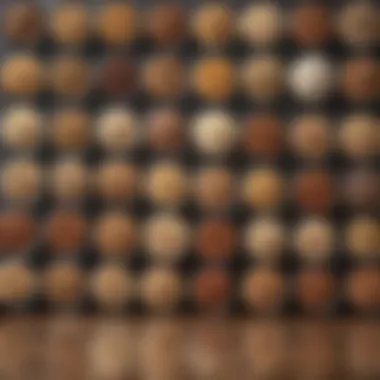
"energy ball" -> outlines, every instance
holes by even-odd
[[[144,227],[143,234],[145,247],[148,252],[155,261],[170,262],[175,262],[185,254],[189,246],[191,237],[191,231],[185,220],[175,214],[163,213],[159,213],[148,219]]]
[[[96,132],[96,136],[99,144],[106,150],[110,152],[121,152],[127,149],[131,149],[135,145],[137,138],[137,131],[138,121],[136,116],[131,110],[116,107],[112,107],[107,109],[101,113],[97,121]]]
[[[137,237],[137,233],[134,220],[130,216],[122,214],[121,212],[109,212],[101,216],[95,224],[93,232],[93,239],[100,254],[110,258],[113,257],[122,257],[127,254],[131,254],[136,245]]]
[[[83,273],[77,266],[69,262],[64,262],[60,263],[56,263],[48,267],[43,274],[43,292],[49,301],[61,306],[67,304],[71,304],[81,299],[83,295],[85,286],[84,287]]]
[[[162,4],[154,7],[147,17],[146,24],[146,31],[149,37],[157,44],[161,46],[176,46],[181,42],[186,32],[186,21],[185,16],[180,7],[175,4]]]
[[[353,159],[362,159],[375,157],[378,153],[380,148],[380,119],[375,117],[375,116],[363,114],[356,114],[348,117],[344,120],[339,135],[341,148],[347,156]]]
[[[40,194],[42,183],[42,175],[40,167],[35,163],[22,158],[8,163],[3,167],[1,175],[1,183],[2,193],[5,199],[15,202],[27,202],[34,201]]]
[[[305,3],[297,6],[292,15],[292,31],[293,37],[298,44],[303,47],[319,47],[325,44],[331,36],[333,31],[333,26],[331,16],[331,12],[328,7],[321,3],[315,2]]]
[[[186,134],[184,121],[180,113],[174,109],[169,107],[161,107],[154,110],[148,114],[146,122],[147,126],[147,140],[150,147],[154,150],[161,153],[168,152],[177,152],[184,145]]]
[[[380,96],[380,65],[378,61],[368,57],[356,57],[348,60],[343,66],[341,73],[341,86],[343,93],[348,100],[354,103],[362,103],[374,101]]]
[[[218,156],[229,153],[233,148],[238,136],[238,127],[233,118],[228,114],[218,110],[210,110],[197,115],[192,122],[191,129],[191,136],[194,144],[200,153],[213,156]]]
[[[181,61],[171,55],[157,55],[147,60],[142,69],[142,84],[147,93],[153,97],[159,99],[167,100],[170,99],[175,99],[180,96],[184,87],[184,69]]]
[[[98,18],[97,29],[100,39],[106,44],[113,46],[122,46],[131,43],[137,34],[138,22],[138,18],[136,13],[131,4],[119,3],[109,3],[102,7]]]
[[[98,194],[105,202],[118,202],[129,201],[135,197],[137,191],[138,177],[135,167],[131,164],[120,161],[109,161],[103,163],[98,169],[95,175],[95,187]]]
[[[380,29],[378,21],[380,16],[380,12],[378,6],[365,1],[363,2],[351,2],[341,9],[338,19],[338,29],[341,39],[347,44],[352,47],[357,48],[372,46],[378,43],[380,35]]]
[[[271,269],[259,268],[252,271],[245,275],[242,284],[242,296],[248,307],[258,312],[271,312],[278,311],[284,301],[285,289],[285,284],[281,274]]]
[[[36,148],[41,141],[42,134],[42,130],[44,122],[42,115],[33,108],[26,106],[14,106],[6,111],[5,112],[2,117],[2,123],[1,134],[2,140],[7,147],[16,150],[30,150]]]
[[[301,101],[307,103],[317,103],[326,99],[331,93],[335,86],[335,77],[334,68],[330,62],[323,55],[311,54],[299,58],[291,64],[288,74],[288,79],[290,88],[295,97]]]
[[[92,133],[91,128],[91,118],[85,111],[79,108],[67,108],[59,111],[53,116],[51,137],[53,146],[61,151],[81,151],[88,147],[90,142]]]
[[[3,211],[0,215],[0,249],[1,253],[16,253],[30,248],[36,238],[37,228],[35,219],[30,215],[21,211]]]
[[[332,146],[332,141],[330,129],[331,127],[330,122],[327,117],[317,114],[304,114],[297,118],[291,123],[289,135],[289,143],[295,153],[299,156],[305,159],[323,159],[328,153]]]
[[[64,56],[55,59],[52,63],[49,71],[50,73],[50,81],[51,89],[58,95],[70,97],[77,97],[85,95],[89,89],[91,79],[90,68],[85,61],[76,57]]]
[[[238,21],[238,29],[243,39],[247,41],[250,45],[263,47],[268,46],[272,46],[278,42],[281,39],[284,25],[281,10],[275,4],[269,3],[255,3],[257,4],[250,5],[242,11]]]
[[[27,96],[27,97],[35,95],[43,88],[44,82],[44,70],[37,58],[30,54],[18,53],[19,54],[12,55],[3,61],[0,74],[1,89],[7,94],[15,96]]]
[[[286,244],[286,231],[283,224],[280,220],[270,217],[263,217],[252,220],[245,229],[244,238],[244,245],[250,256],[258,259],[264,262],[272,262],[277,260],[282,254]]]
[[[231,10],[227,8],[226,5],[214,3],[210,3],[201,6],[195,13],[191,22],[192,26],[193,34],[197,40],[197,41],[206,46],[221,46],[227,43],[232,36],[234,29],[234,17]]]
[[[160,269],[151,269],[143,275],[140,285],[142,298],[150,309],[160,311],[168,311],[173,310],[180,300],[181,294],[181,278],[173,271],[169,269]]]
[[[258,114],[249,117],[245,123],[242,138],[242,144],[247,155],[256,158],[276,158],[281,152],[284,146],[284,138],[283,127],[278,118],[270,114]]]
[[[44,230],[45,236],[45,241],[48,247],[55,253],[72,253],[81,249],[82,249],[86,241],[87,224],[82,215],[74,211],[56,210],[48,219]]]
[[[380,223],[376,219],[369,217],[358,217],[350,221],[345,230],[345,240],[346,246],[352,255],[359,259],[364,259],[370,257],[378,256],[380,252]]]
[[[116,310],[120,309],[128,303],[134,295],[135,287],[134,280],[131,274],[118,265],[114,264],[106,264],[95,270],[90,279],[90,292],[97,303],[102,309],[111,310]]]
[[[335,232],[333,227],[327,220],[320,218],[309,218],[307,219],[301,220],[294,230],[294,246],[299,256],[304,260],[312,262],[316,262],[325,260],[331,256],[335,248]]]
[[[87,40],[89,29],[89,20],[86,8],[81,5],[72,3],[69,3],[58,6],[51,16],[50,27],[51,33],[53,37],[59,44],[66,45],[74,45],[74,46],[83,44]]]
[[[233,202],[234,188],[233,179],[231,173],[225,168],[216,166],[202,169],[195,179],[195,192],[196,200],[202,209],[207,210],[218,210],[229,207]]]
[[[243,180],[242,189],[242,197],[246,204],[251,208],[262,211],[275,209],[280,206],[284,196],[284,182],[279,173],[275,170],[270,168],[263,167],[249,171]]]
[[[195,93],[204,100],[212,103],[225,102],[231,98],[235,90],[235,76],[234,67],[228,59],[216,57],[207,57],[200,60],[196,63],[192,73],[192,83]]]
[[[160,162],[151,167],[146,176],[146,192],[151,201],[158,206],[167,207],[174,207],[180,205],[184,199],[188,190],[186,174],[185,174],[184,169],[175,163],[169,162]]]
[[[282,61],[275,57],[267,55],[261,55],[259,56],[255,56],[243,65],[241,79],[242,86],[248,97],[254,101],[262,103],[270,102],[276,100],[282,92],[284,87],[285,77],[284,67]]]

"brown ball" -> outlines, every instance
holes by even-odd
[[[86,240],[86,230],[87,228],[85,219],[79,214],[75,212],[61,210],[63,211],[55,211],[47,221],[45,232],[45,240],[49,248],[58,253],[65,252],[72,253],[70,252],[76,251],[82,248]]]
[[[380,94],[380,66],[379,62],[371,58],[365,57],[361,57],[357,58],[353,58],[346,62],[342,70],[341,82],[342,90],[347,99],[353,102],[367,102],[372,101],[378,98]]]
[[[228,220],[212,218],[207,219],[199,226],[196,243],[196,248],[200,256],[206,260],[222,260],[230,258],[233,254],[236,247],[237,239],[237,233],[232,224]]]
[[[280,154],[284,144],[283,128],[280,122],[276,117],[269,114],[261,114],[249,118],[245,125],[243,136],[243,143],[246,153],[251,156],[261,158],[274,158]]]
[[[294,39],[302,46],[307,47],[317,47],[322,45],[327,42],[331,35],[333,27],[329,9],[324,4],[311,2],[299,5],[294,11],[292,19],[292,31]]]
[[[163,46],[171,46],[176,45],[181,42],[181,41],[184,36],[186,27],[186,23],[184,15],[180,8],[175,4],[163,4],[155,7],[148,16],[147,21],[147,33],[152,39],[156,43]]]
[[[5,36],[12,42],[18,44],[28,44],[36,42],[42,33],[42,16],[40,11],[35,4],[25,3],[16,3],[9,6],[3,17],[3,28]]]
[[[3,212],[0,216],[0,248],[1,252],[6,253],[8,252],[13,253],[29,248],[33,242],[36,236],[37,228],[35,221],[32,216],[22,212],[16,211],[11,211],[7,212]]]
[[[334,190],[331,176],[325,171],[316,169],[302,172],[296,178],[294,186],[294,198],[300,209],[305,212],[315,214],[323,214],[328,212],[331,208],[333,204]]]

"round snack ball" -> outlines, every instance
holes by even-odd
[[[292,147],[294,152],[301,157],[307,159],[320,159],[326,156],[332,145],[332,141],[330,129],[330,122],[325,116],[317,114],[304,114],[294,120],[290,128],[289,138],[291,147]]]
[[[99,253],[107,257],[121,257],[128,253],[132,253],[137,239],[137,233],[134,220],[130,217],[119,212],[108,212],[99,218],[94,227],[93,238]]]
[[[41,140],[43,121],[43,117],[33,108],[25,106],[14,106],[6,111],[5,112],[2,117],[2,123],[1,134],[2,140],[7,147],[17,150],[29,150],[38,146]]]
[[[10,5],[6,11],[2,19],[3,23],[2,28],[6,37],[13,43],[18,44],[31,44],[36,42],[41,35],[42,29],[42,16],[40,11],[35,4],[21,2],[23,3],[15,3]]]
[[[33,55],[18,53],[19,54],[12,55],[3,61],[0,75],[1,87],[4,92],[10,95],[19,96],[30,96],[35,95],[42,89],[44,80],[44,71],[42,66],[38,60]]]
[[[3,253],[15,253],[30,248],[36,236],[37,230],[36,222],[32,216],[21,211],[5,211],[0,214],[0,251]]]
[[[161,152],[167,152],[178,151],[183,146],[186,134],[185,129],[184,121],[180,113],[174,109],[169,107],[161,107],[154,110],[148,114],[147,121],[147,139],[150,147],[156,151]]]
[[[1,175],[1,181],[2,193],[5,198],[11,201],[19,202],[32,201],[36,200],[40,193],[42,182],[42,175],[40,167],[35,163],[22,158],[8,163],[3,167]]]
[[[357,269],[351,273],[347,278],[346,285],[346,292],[349,299],[353,306],[361,311],[370,311],[379,309],[380,305],[380,271],[376,268],[364,268],[360,269]]]
[[[218,110],[209,110],[197,115],[192,122],[191,129],[192,139],[196,147],[202,154],[211,155],[222,155],[231,151],[238,136],[238,127],[236,124],[234,119],[228,114]]]
[[[202,258],[204,260],[208,261],[227,260],[233,256],[237,243],[237,232],[231,222],[222,218],[212,218],[210,217],[202,222],[199,226],[195,243],[197,252]]]
[[[358,217],[350,221],[345,230],[345,241],[348,249],[351,254],[358,258],[366,258],[376,256],[378,256],[380,252],[380,223],[376,219],[369,217]]]
[[[323,55],[311,54],[299,58],[291,64],[288,75],[289,85],[291,90],[296,98],[306,103],[315,103],[320,102],[327,98],[335,87],[335,78],[334,69],[332,65]]]
[[[309,269],[301,271],[301,272],[296,279],[295,289],[298,300],[304,309],[310,311],[325,311],[333,300],[336,292],[336,286],[334,278],[332,274],[325,270],[319,269]]]
[[[84,197],[88,186],[88,180],[87,169],[80,161],[73,159],[68,159],[57,163],[53,168],[50,175],[51,186],[51,190],[55,198],[61,201],[71,201],[81,199]]]
[[[87,227],[85,219],[78,213],[74,211],[57,210],[48,218],[46,226],[44,230],[46,243],[51,250],[58,253],[64,252],[71,253],[80,250],[84,245],[86,241],[86,237]]]
[[[107,4],[101,8],[98,20],[97,30],[99,36],[104,43],[112,46],[120,46],[130,44],[135,37],[138,25],[137,15],[131,4],[126,4],[117,2],[113,3]]]
[[[89,21],[86,9],[83,5],[71,3],[67,3],[59,6],[55,10],[51,16],[50,23],[50,28],[52,36],[59,44],[66,45],[80,45],[84,43],[88,37],[89,27]]]
[[[250,58],[243,66],[242,71],[241,80],[244,91],[252,100],[259,102],[270,102],[276,100],[281,93],[284,87],[284,69],[282,61],[275,57],[267,55]]]
[[[179,6],[173,3],[174,4],[162,4],[155,6],[149,14],[146,21],[146,30],[148,35],[155,43],[161,46],[169,46],[178,45],[181,41],[186,31],[186,24],[185,17]]]
[[[197,275],[194,280],[194,298],[199,307],[203,309],[219,309],[226,305],[230,299],[232,283],[228,273],[220,269],[209,267],[211,268],[205,268],[200,272]]]
[[[280,220],[268,217],[262,217],[251,221],[246,228],[244,236],[244,244],[249,254],[253,257],[257,258],[262,261],[267,261],[269,262],[276,261],[283,252],[286,241],[286,231],[283,224]]]
[[[284,300],[285,286],[284,280],[281,275],[272,269],[259,268],[248,273],[244,278],[242,284],[242,296],[248,307],[259,312],[270,312],[277,311],[281,306]]]
[[[90,290],[92,295],[99,306],[103,309],[110,310],[114,310],[122,308],[134,295],[134,280],[131,275],[118,265],[114,264],[107,264],[100,267],[92,274],[90,282]]]
[[[232,36],[234,29],[234,18],[231,9],[228,9],[225,4],[209,3],[199,7],[195,13],[192,20],[192,26],[193,34],[199,43],[208,46],[220,46],[226,44]]]
[[[246,121],[242,138],[242,142],[246,153],[250,156],[260,158],[275,158],[280,154],[284,145],[284,139],[283,128],[278,118],[270,114],[258,114],[251,117]]]
[[[314,214],[321,214],[329,212],[333,206],[334,192],[334,187],[331,176],[330,174],[322,170],[316,169],[310,169],[312,170],[303,171],[296,177],[294,185],[294,201],[303,212]]]
[[[36,289],[38,282],[37,276],[28,268],[25,265],[16,263],[10,263],[0,265],[0,303],[6,304],[22,302],[26,301]]]
[[[148,93],[155,98],[162,99],[175,99],[180,96],[184,86],[184,73],[183,66],[180,60],[171,55],[158,55],[147,60],[142,69],[142,82],[143,86]]]
[[[356,159],[361,159],[375,157],[380,149],[380,119],[371,115],[361,114],[356,114],[348,117],[344,120],[339,134],[341,147],[345,154],[351,158]]]
[[[68,262],[63,262],[61,263],[57,263],[49,266],[43,275],[43,291],[48,300],[60,306],[80,300],[84,292],[84,283],[82,271],[75,264]]]
[[[115,107],[111,107],[103,111],[100,115],[97,121],[97,139],[99,144],[108,151],[118,151],[120,152],[133,147],[137,139],[137,130],[138,122],[136,117],[132,111],[125,109]]]
[[[136,195],[138,178],[135,167],[131,164],[118,161],[109,161],[103,163],[98,169],[95,178],[95,186],[100,197],[107,202],[118,202],[131,200]]]
[[[173,310],[178,303],[181,296],[181,279],[174,271],[166,269],[160,269],[151,269],[143,275],[140,286],[143,299],[150,309],[161,311]]]
[[[326,5],[318,2],[312,2],[310,3],[304,3],[297,6],[292,15],[292,33],[294,38],[298,44],[304,47],[318,47],[326,43],[332,35],[333,28],[330,10]]]
[[[361,2],[349,2],[341,11],[338,18],[338,30],[341,38],[344,42],[353,47],[365,47],[374,45],[379,42],[380,34],[380,29],[378,21],[380,16],[379,7],[366,1]]]
[[[264,46],[270,46],[275,44],[281,39],[283,28],[283,21],[281,11],[275,4],[266,2],[268,3],[258,3],[250,5],[242,11],[238,21],[238,29],[241,35],[249,44],[263,47]]]
[[[89,145],[92,133],[91,128],[91,118],[84,110],[77,108],[64,108],[56,113],[53,117],[52,124],[52,131],[51,137],[53,146],[61,151],[79,151],[84,149]]]
[[[189,246],[191,235],[191,231],[185,220],[184,220],[175,214],[163,213],[152,216],[145,224],[143,236],[145,236],[144,243],[147,250],[153,259],[164,262],[168,261],[171,262],[176,261],[183,256]]]
[[[193,69],[192,78],[193,87],[196,93],[197,94],[206,101],[213,102],[224,102],[230,99],[235,89],[235,76],[234,67],[228,59],[215,57],[207,57],[198,61]]]
[[[134,64],[129,60],[121,58],[115,56],[110,58],[106,60],[101,70],[100,75],[100,82],[101,88],[108,96],[117,98],[125,96],[130,94],[134,89],[136,80],[136,76]]]
[[[50,68],[50,84],[53,91],[59,95],[71,97],[83,96],[89,90],[90,84],[90,68],[85,61],[80,58],[67,56],[62,56],[54,60]]]
[[[270,168],[262,167],[249,171],[243,180],[242,189],[242,193],[243,199],[248,206],[254,209],[261,210],[270,210],[278,207],[283,199],[284,195],[284,182],[279,173],[275,170]]]
[[[146,178],[146,192],[152,202],[159,206],[178,206],[183,201],[187,191],[187,183],[186,174],[183,169],[178,164],[170,162],[161,162],[152,166],[148,172]]]
[[[335,239],[335,232],[333,227],[327,220],[320,218],[310,218],[301,220],[294,230],[294,246],[299,256],[303,259],[314,262],[324,260],[331,255],[335,247],[334,241]]]
[[[356,103],[369,102],[378,99],[380,95],[380,64],[377,60],[367,57],[356,57],[348,60],[344,65],[341,71],[341,85],[343,93],[348,100]]]
[[[234,188],[233,179],[230,172],[226,169],[222,167],[208,167],[210,168],[205,168],[200,171],[195,180],[195,190],[196,200],[203,210],[219,210],[227,207],[231,204],[233,200]]]

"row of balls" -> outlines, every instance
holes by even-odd
[[[319,103],[331,97],[339,89],[349,102],[361,104],[377,100],[380,94],[380,65],[377,59],[366,56],[358,56],[350,58],[339,64],[331,62],[326,56],[315,53],[305,53],[293,61],[286,63],[275,57],[266,55],[255,56],[239,66],[224,56],[206,55],[190,64],[185,64],[171,54],[158,54],[137,65],[130,60],[119,57],[112,57],[96,68],[77,56],[67,55],[57,57],[46,63],[27,53],[16,53],[3,60],[0,75],[0,84],[3,91],[9,95],[26,97],[35,95],[47,89],[63,97],[81,97],[97,89],[114,98],[121,98],[137,94],[137,91],[144,92],[159,100],[172,100],[193,92],[204,101],[217,103],[231,100],[238,91],[242,91],[252,100],[265,103],[277,100],[287,89],[297,99],[306,103]]]
[[[297,158],[312,159],[323,159],[334,151],[353,160],[375,158],[380,149],[380,124],[378,116],[368,113],[355,113],[336,120],[320,114],[307,113],[294,117],[292,121],[283,121],[276,114],[257,112],[245,117],[235,118],[229,113],[219,109],[209,109],[187,119],[172,107],[159,107],[151,110],[143,117],[137,116],[132,110],[114,106],[99,112],[95,120],[91,120],[90,116],[78,109],[64,109],[57,111],[55,115],[44,116],[34,108],[23,105],[17,105],[2,111],[0,118],[0,140],[3,146],[12,150],[29,151],[36,149],[45,140],[65,152],[79,150],[93,143],[109,153],[125,153],[145,144],[158,153],[178,153],[187,146],[192,146],[196,152],[204,156],[215,157],[227,156],[238,146],[240,151],[245,153],[248,158],[272,159],[281,155],[287,146]]]
[[[379,41],[380,29],[378,25],[379,9],[376,4],[365,1],[352,1],[337,10],[332,9],[320,2],[302,3],[287,12],[271,2],[259,2],[251,4],[237,13],[225,4],[209,3],[201,6],[194,10],[189,17],[176,4],[164,4],[156,6],[144,14],[129,4],[113,2],[104,4],[94,11],[90,11],[83,5],[68,3],[60,5],[51,14],[46,15],[33,4],[24,3],[12,5],[6,10],[3,21],[5,34],[11,42],[18,44],[33,44],[44,35],[50,35],[58,43],[65,46],[79,46],[85,43],[90,37],[95,36],[110,46],[128,45],[140,35],[147,36],[160,46],[167,47],[176,46],[190,36],[206,47],[219,47],[238,37],[253,46],[274,46],[287,36],[303,47],[321,47],[335,37],[351,47],[373,46]]]
[[[171,269],[154,268],[138,278],[127,270],[115,264],[105,264],[88,273],[67,262],[53,264],[42,273],[37,273],[21,263],[10,262],[0,265],[0,302],[6,305],[21,303],[40,291],[49,300],[61,307],[78,304],[85,295],[90,296],[101,309],[110,311],[123,310],[133,300],[139,298],[150,308],[157,311],[169,311],[175,309],[183,297],[192,298],[200,309],[222,311],[232,298],[234,285],[232,279],[227,272],[220,268],[205,267],[191,278],[184,279]],[[264,313],[280,311],[288,297],[292,295],[297,299],[305,311],[324,312],[338,299],[343,296],[356,308],[361,311],[379,311],[380,301],[380,270],[373,268],[359,268],[349,273],[340,286],[330,272],[319,269],[304,269],[292,280],[285,277],[278,271],[263,267],[258,267],[247,271],[237,286],[239,298],[243,300],[247,308],[253,311]]]
[[[343,201],[339,198],[343,194],[342,185],[331,173],[324,169],[318,168],[302,169],[297,171],[288,178],[273,166],[254,166],[242,173],[233,181],[230,173],[222,169],[201,170],[192,174],[181,165],[170,161],[159,161],[145,169],[140,169],[132,164],[119,161],[111,161],[103,163],[93,171],[75,161],[67,160],[52,170],[26,159],[16,159],[3,164],[0,176],[1,180],[0,189],[3,200],[21,204],[31,204],[47,193],[52,195],[58,201],[66,202],[83,200],[87,196],[98,196],[110,204],[127,204],[139,197],[149,201],[157,207],[176,208],[190,201],[197,201],[207,209],[222,209],[241,204],[251,210],[264,212],[280,210],[289,201],[295,205],[300,212],[315,214],[326,214]],[[378,177],[374,173],[368,184],[357,183],[353,198],[364,198],[361,203],[374,206],[378,203]],[[371,189],[371,184],[375,184],[377,187]],[[366,196],[372,197],[366,200]]]
[[[246,252],[247,256],[269,262],[276,262],[289,249],[295,250],[301,259],[309,263],[325,261],[330,258],[337,249],[345,250],[354,258],[363,259],[380,258],[380,227],[379,220],[373,217],[359,215],[349,219],[338,229],[327,219],[319,217],[306,217],[299,219],[295,225],[291,227],[285,225],[281,219],[271,216],[258,216],[251,219],[243,226],[238,227],[228,218],[221,216],[205,216],[193,226],[178,214],[162,211],[153,214],[143,221],[138,220],[129,214],[110,210],[103,212],[90,222],[78,212],[63,210],[54,210],[49,216],[38,220],[26,212],[16,211],[3,211],[0,217],[0,252],[12,254],[25,252],[41,242],[55,254],[76,255],[88,244],[94,246],[101,256],[113,258],[126,259],[142,249],[148,252],[153,259],[159,262],[178,262],[189,252],[193,250],[203,260],[227,260],[233,258],[239,249]]]

